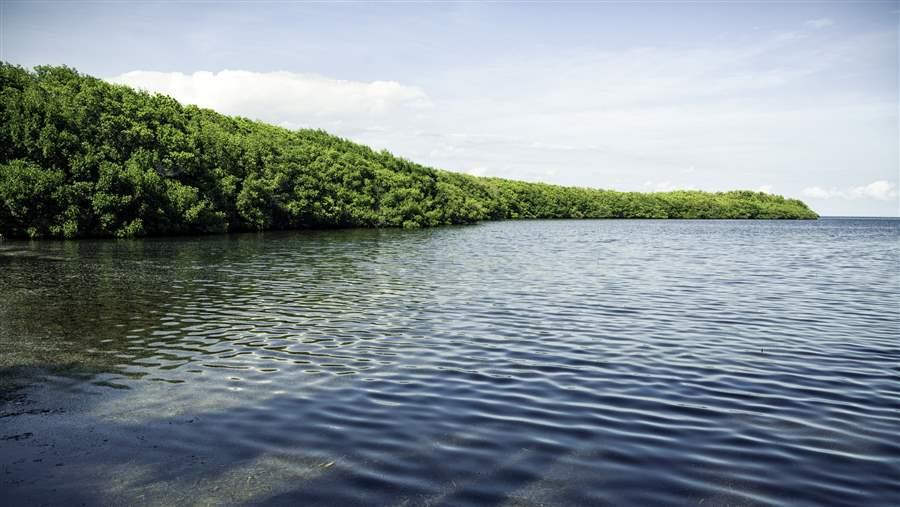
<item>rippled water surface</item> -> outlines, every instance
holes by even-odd
[[[522,221],[417,231],[377,230],[294,232],[134,241],[0,242],[0,504],[484,505],[900,505],[900,220],[825,219],[813,222],[717,221]]]

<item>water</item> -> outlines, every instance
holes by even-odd
[[[497,505],[689,504],[694,505],[900,505],[900,220],[822,220],[814,222],[675,221],[522,221],[417,231],[355,230],[117,241],[0,242],[0,504]]]

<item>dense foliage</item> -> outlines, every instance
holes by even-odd
[[[478,177],[433,169],[314,130],[293,131],[242,118],[229,117],[193,106],[184,106],[166,96],[142,92],[83,75],[67,67],[37,67],[33,72],[8,64],[0,64],[0,234],[12,237],[44,237],[129,236],[312,227],[381,226],[420,227],[508,218],[816,218],[815,214],[800,201],[749,191],[714,193],[687,191],[656,193],[617,192]]]

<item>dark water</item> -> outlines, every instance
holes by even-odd
[[[900,220],[824,220],[813,222],[669,221],[533,221],[426,230],[302,232],[137,241],[0,242],[0,504],[486,505],[900,505]]]

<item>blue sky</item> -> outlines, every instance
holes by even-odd
[[[0,11],[0,59],[21,65],[66,64],[88,74],[172,95],[180,100],[289,127],[318,127],[426,164],[457,171],[571,185],[647,191],[686,188],[717,190],[740,188],[760,189],[803,199],[824,215],[900,215],[900,136],[898,122],[898,2],[636,3],[483,3],[117,2],[3,2]]]

